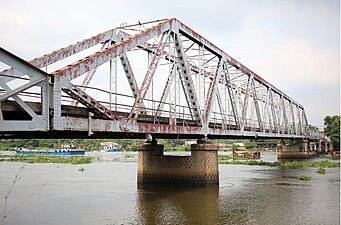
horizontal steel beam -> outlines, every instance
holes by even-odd
[[[109,30],[94,36],[62,48],[34,59],[27,62],[29,63],[36,67],[41,68],[45,67],[66,58],[70,56],[75,54],[92,47],[98,44],[108,40],[112,39],[116,32],[115,29],[110,29],[112,30]],[[13,68],[11,68],[0,72],[0,74],[10,74],[13,72]]]
[[[130,37],[114,44],[107,48],[106,48],[72,64],[53,72],[53,74],[69,81],[76,78],[94,68],[99,66],[108,61],[136,47],[157,36],[170,29],[172,25],[173,19],[169,19],[143,31],[136,35]]]
[[[45,77],[50,77],[50,75],[45,72],[34,66],[22,59],[15,55],[0,47],[0,61],[12,67],[21,72],[30,76],[35,76],[33,75]]]

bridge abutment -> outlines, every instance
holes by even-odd
[[[171,185],[194,186],[219,186],[218,155],[217,153],[218,149],[218,145],[212,144],[195,144],[191,145],[191,156],[169,156],[163,154],[164,145],[147,143],[138,147],[138,161],[137,182],[139,186],[150,185]]]
[[[280,140],[278,144],[277,145],[277,158],[280,159],[303,159],[308,158],[319,153],[326,153],[333,150],[333,146],[331,142],[329,142],[326,140],[322,139],[314,141],[314,140],[305,139],[300,142],[292,145],[286,145],[284,141],[285,140]]]

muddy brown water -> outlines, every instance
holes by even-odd
[[[4,210],[4,197],[13,182],[15,175],[23,165],[25,166],[11,192],[8,199],[7,212],[12,211],[5,220],[5,224],[11,225],[46,224],[169,224],[340,224],[340,168],[328,168],[325,175],[316,173],[316,168],[291,168],[233,165],[220,165],[220,186],[216,188],[151,187],[138,189],[136,183],[136,176],[137,164],[133,153],[119,153],[115,154],[97,153],[101,160],[84,165],[50,164],[36,164],[5,162],[0,162],[0,216]],[[312,176],[311,182],[307,182],[298,180],[301,175]],[[273,154],[264,156],[274,161]],[[84,171],[78,171],[83,166]],[[132,157],[124,157],[128,154]]]

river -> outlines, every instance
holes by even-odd
[[[10,162],[0,162],[0,216],[4,210],[4,196],[8,192],[17,172],[24,166],[8,198],[7,212],[12,211],[5,220],[5,224],[11,225],[48,224],[55,225],[92,224],[148,224],[152,225],[165,224],[274,224],[340,224],[340,168],[327,168],[327,174],[319,174],[315,172],[317,168],[291,168],[256,166],[230,165],[220,165],[220,188],[186,188],[166,187],[138,189],[136,183],[136,153],[94,153],[100,159],[90,164],[80,165],[58,164],[34,164]],[[311,181],[307,182],[298,180],[301,175],[312,176]],[[267,153],[262,156],[271,161],[275,159],[275,153]]]

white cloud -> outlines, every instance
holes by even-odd
[[[339,61],[340,59],[338,53],[335,49],[321,49],[315,48],[305,40],[293,39],[287,39],[282,42],[271,51],[270,51],[268,55],[264,57],[256,63],[256,70],[264,71],[270,79],[277,83],[281,84],[285,83],[292,84],[298,84],[303,86],[320,85],[326,86],[336,84],[334,83],[339,83],[340,65]]]
[[[14,25],[23,26],[30,22],[32,19],[32,17],[27,13],[14,10],[10,10],[0,9],[0,23],[8,23]]]

